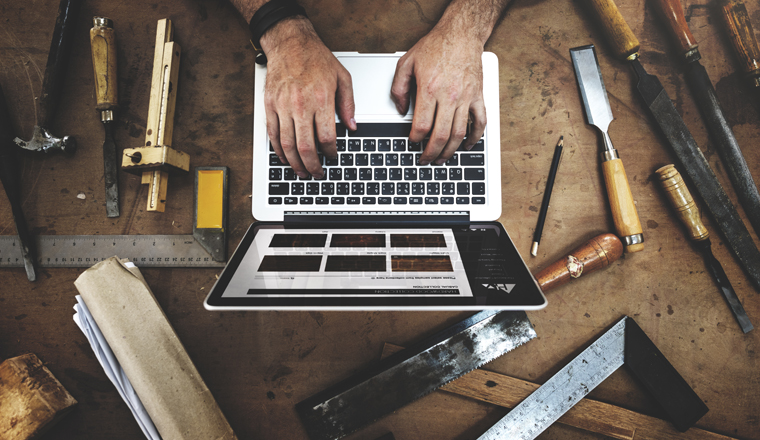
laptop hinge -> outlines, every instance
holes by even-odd
[[[443,227],[447,228],[468,227],[470,223],[469,211],[361,211],[285,211],[284,216],[284,222],[287,227],[303,227],[328,226],[332,228],[371,228],[382,227],[386,228],[393,227],[397,228],[418,227]]]

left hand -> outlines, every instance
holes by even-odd
[[[416,81],[416,100],[412,127],[409,138],[414,142],[420,142],[429,134],[429,140],[420,159],[422,166],[430,163],[443,164],[458,149],[467,133],[468,119],[473,123],[464,146],[468,150],[482,137],[486,123],[486,112],[483,98],[482,41],[464,32],[457,32],[447,28],[437,26],[409,50],[398,62],[391,90],[391,96],[399,112],[405,115],[409,109],[412,91]]]

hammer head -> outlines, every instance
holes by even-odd
[[[74,154],[77,147],[76,141],[73,137],[67,136],[60,138],[54,137],[46,128],[39,126],[35,126],[32,139],[28,141],[24,141],[18,137],[14,139],[15,143],[20,147],[27,150],[36,151],[41,151],[47,153],[60,151],[69,154]]]

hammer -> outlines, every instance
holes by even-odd
[[[71,41],[73,37],[75,23],[83,0],[61,0],[59,8],[45,71],[39,105],[37,124],[34,128],[32,137],[28,142],[17,137],[14,142],[22,148],[27,150],[48,152],[61,151],[72,154],[76,151],[77,144],[74,138],[67,136],[58,139],[49,131],[56,111],[71,50]]]
[[[21,247],[21,253],[29,281],[36,281],[36,276],[34,264],[35,260],[35,254],[32,240],[27,228],[21,205],[21,194],[15,148],[12,141],[14,133],[4,94],[0,86],[0,178],[9,200]]]

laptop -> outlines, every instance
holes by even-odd
[[[250,227],[203,305],[210,310],[468,310],[498,309],[531,310],[546,307],[546,299],[502,225],[496,221],[501,214],[501,188],[498,60],[494,53],[483,53],[483,91],[488,120],[483,137],[469,152],[461,148],[443,165],[418,165],[426,141],[415,143],[408,140],[414,109],[401,116],[389,96],[397,61],[403,54],[333,53],[352,75],[358,129],[351,133],[336,119],[338,159],[320,157],[326,173],[324,179],[299,178],[289,166],[281,164],[268,141],[264,105],[265,66],[255,65],[252,213],[257,222]]]

